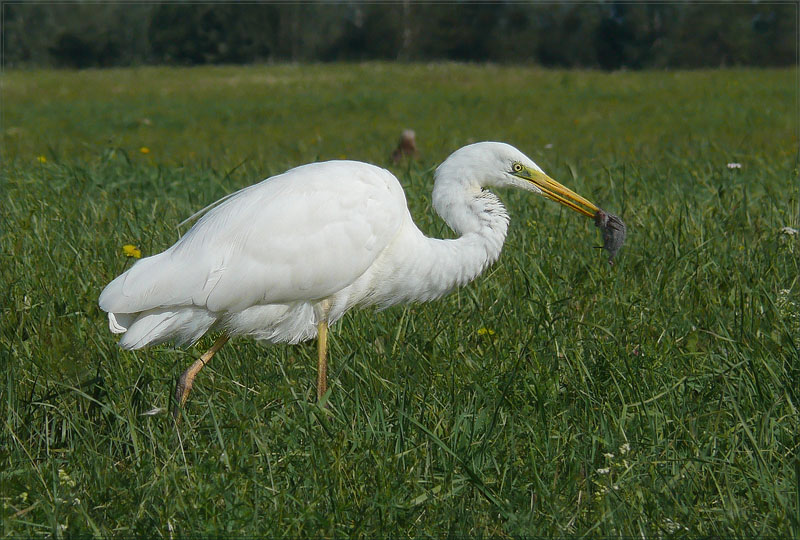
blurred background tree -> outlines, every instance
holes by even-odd
[[[204,4],[188,3],[139,4],[123,3],[2,3],[3,66],[76,68],[154,64],[180,65],[265,62],[381,60],[425,61],[436,60],[531,63],[549,66],[618,69],[714,67],[736,65],[765,66],[796,65],[798,3],[649,3],[603,2],[595,4],[498,2],[494,3],[419,3],[408,0],[402,3],[382,4],[356,2],[255,4],[233,3]]]

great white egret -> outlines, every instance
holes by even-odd
[[[223,332],[211,348],[182,375],[176,388],[174,415],[191,391],[194,377],[231,336],[242,335],[266,341],[295,343],[318,337],[318,398],[327,391],[327,328],[351,308],[431,301],[474,279],[499,257],[510,219],[498,197],[485,188],[513,187],[540,194],[588,217],[594,217],[600,208],[547,176],[531,159],[507,143],[479,142],[456,150],[436,169],[432,205],[441,218],[460,236],[455,239],[427,238],[412,221],[401,184],[390,172],[377,166],[353,161],[331,161],[300,166],[241,190],[219,201],[174,245],[162,253],[142,259],[110,283],[100,294],[99,306],[108,313],[110,332],[122,335],[118,345],[129,350],[166,342],[191,344],[210,331]]]

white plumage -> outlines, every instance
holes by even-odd
[[[142,259],[110,283],[100,295],[99,306],[108,313],[111,332],[122,334],[119,344],[124,348],[135,349],[163,342],[192,343],[211,330],[274,342],[297,342],[316,337],[320,322],[331,324],[352,307],[374,305],[384,307],[403,302],[430,301],[475,278],[499,257],[510,218],[497,197],[483,188],[511,186],[539,193],[590,216],[597,208],[543,174],[535,163],[510,145],[484,141],[457,150],[436,170],[432,206],[460,237],[449,240],[427,238],[415,225],[407,207],[404,193],[395,176],[380,167],[353,161],[333,161],[304,165],[265,180],[225,198],[207,212],[179,241],[162,253]],[[590,209],[578,208],[574,200]]]
[[[100,307],[115,317],[119,326],[127,329],[119,343],[126,348],[137,348],[170,340],[180,344],[195,341],[215,325],[234,335],[244,334],[274,341],[298,341],[315,336],[314,305],[353,284],[372,264],[396,233],[403,218],[404,194],[390,173],[366,164],[342,161],[304,165],[242,190],[207,212],[171,249],[141,260],[106,287],[100,298]]]

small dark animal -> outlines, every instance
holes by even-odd
[[[626,234],[626,226],[618,216],[599,209],[594,216],[595,226],[601,229],[604,243],[602,248],[609,252],[609,257],[608,261],[610,265],[614,264],[613,260],[616,254],[622,246],[625,240]]]
[[[393,162],[397,164],[404,158],[408,157],[412,158],[416,158],[418,154],[415,137],[415,133],[412,129],[407,129],[402,132],[400,140],[397,147],[393,152],[391,157]]]

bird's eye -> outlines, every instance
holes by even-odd
[[[520,173],[518,172],[522,172],[523,168],[523,166],[521,163],[517,162],[514,162],[512,166],[513,172]]]

